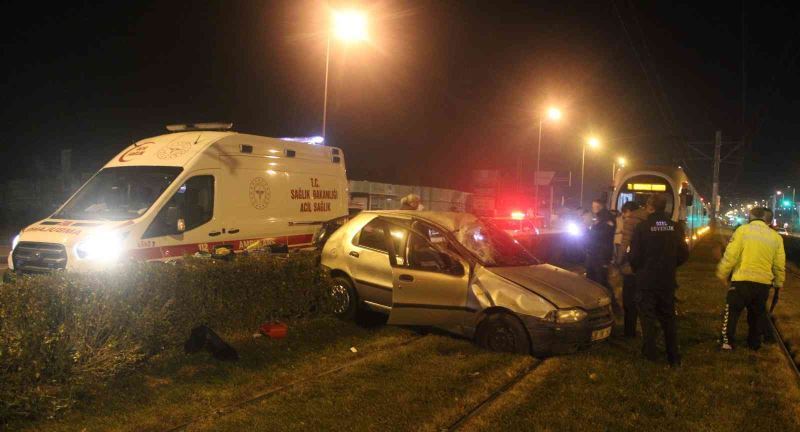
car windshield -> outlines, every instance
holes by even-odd
[[[471,252],[487,267],[504,267],[537,265],[541,262],[532,255],[506,232],[491,224],[481,221],[477,221],[460,229],[454,233],[458,242]]]
[[[131,167],[121,167],[105,168],[96,175],[53,217],[60,219],[87,220],[127,220],[135,218],[145,213],[155,201],[175,179],[183,169],[179,167],[135,166]]]

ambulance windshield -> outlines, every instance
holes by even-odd
[[[96,175],[53,217],[59,219],[84,220],[129,220],[140,216],[146,212],[155,201],[168,187],[183,170],[179,167],[139,166],[105,168]]]

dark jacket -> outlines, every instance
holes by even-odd
[[[684,237],[683,225],[674,223],[665,213],[653,213],[647,219],[636,226],[632,239],[629,255],[629,261],[636,275],[637,287],[642,290],[658,290],[673,289],[677,287],[675,276],[677,267],[683,264],[688,258],[689,252]]]
[[[607,210],[603,209],[593,217],[592,223],[589,228],[586,246],[587,250],[587,260],[590,265],[606,265],[610,263],[613,255],[613,244],[616,225],[613,215]]]
[[[619,245],[615,253],[614,263],[619,267],[621,272],[626,275],[630,275],[633,273],[628,261],[628,252],[636,226],[647,219],[649,214],[645,208],[641,208],[632,211],[628,217],[623,219],[622,227],[617,226],[617,232],[621,231],[621,237]]]

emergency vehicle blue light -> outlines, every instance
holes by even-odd
[[[320,145],[324,143],[324,137],[318,136],[313,136],[311,137],[289,137],[281,138],[281,140],[295,142],[301,142],[311,144]]]

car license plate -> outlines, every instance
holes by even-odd
[[[612,328],[608,326],[608,328],[601,329],[593,331],[592,334],[591,340],[594,341],[602,340],[607,338],[610,336]]]

